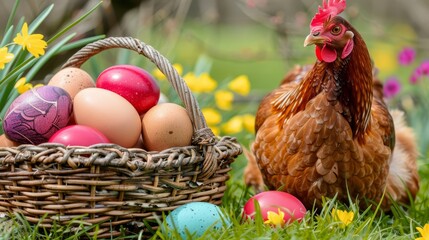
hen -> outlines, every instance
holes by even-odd
[[[320,207],[324,196],[347,202],[349,196],[367,206],[366,199],[378,204],[386,191],[382,207],[387,210],[393,201],[409,203],[410,196],[414,198],[419,188],[419,182],[416,163],[417,153],[415,140],[412,130],[404,124],[401,112],[390,114],[384,101],[380,83],[373,77],[373,67],[367,47],[361,35],[342,17],[338,16],[346,7],[346,0],[329,0],[322,5],[310,24],[311,31],[304,42],[304,46],[315,44],[317,61],[313,66],[297,67],[286,76],[280,86],[263,99],[257,113],[255,126],[256,136],[250,152],[246,152],[249,162],[245,172],[245,182],[261,191],[264,183],[270,189],[276,189],[288,192],[298,197],[307,208]]]

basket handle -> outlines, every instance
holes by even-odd
[[[109,37],[89,44],[81,49],[72,56],[69,59],[61,68],[72,67],[76,67],[78,68],[91,57],[102,51],[113,48],[123,48],[131,50],[143,55],[154,63],[158,68],[167,78],[170,83],[178,94],[186,109],[191,119],[194,129],[194,134],[192,140],[192,144],[197,145],[214,145],[217,141],[211,129],[207,125],[206,121],[202,113],[194,96],[191,92],[189,88],[176,70],[167,59],[151,46],[146,44],[135,38],[129,37]]]

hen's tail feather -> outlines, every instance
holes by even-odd
[[[417,167],[417,161],[418,153],[415,136],[412,129],[405,124],[404,113],[398,110],[392,110],[391,114],[394,121],[396,138],[396,143],[390,162],[389,174],[387,180],[386,190],[392,201],[409,204],[411,196],[414,200],[419,188],[419,179]]]
[[[247,165],[244,171],[244,181],[247,186],[252,187],[253,187],[256,193],[258,193],[264,191],[265,186],[261,171],[260,170],[257,164],[256,158],[253,153],[244,147],[243,146],[243,151],[244,155],[248,161]]]

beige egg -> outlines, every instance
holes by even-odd
[[[159,151],[173,147],[181,147],[191,145],[191,142],[193,134],[193,126],[186,109],[179,105],[172,103],[162,103],[153,107],[147,112],[144,114],[142,122],[142,129],[143,143],[146,150],[153,151]]]
[[[14,147],[19,145],[19,143],[13,141],[7,138],[5,134],[1,134],[3,135],[0,135],[0,147]]]
[[[95,82],[89,74],[83,70],[79,68],[69,67],[70,68],[65,68],[56,73],[50,80],[47,85],[56,86],[62,88],[67,91],[70,95],[72,100],[76,94],[83,89],[91,87],[95,87]]]
[[[123,97],[111,91],[99,88],[86,88],[77,93],[73,101],[75,122],[78,124],[89,126],[99,130],[113,143],[129,148],[135,146],[141,134],[141,122],[140,117],[136,109]]]

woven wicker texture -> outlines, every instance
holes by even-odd
[[[150,46],[134,38],[128,37],[111,37],[89,44],[72,56],[63,67],[79,67],[92,56],[102,51],[113,48],[123,48],[135,51],[152,61],[165,75],[183,102],[193,123],[194,134],[191,146],[172,148],[159,152],[151,152],[137,148],[126,148],[113,144],[99,144],[88,147],[66,147],[60,144],[22,145],[15,147],[0,147],[0,212],[18,212],[24,215],[28,221],[35,223],[42,222],[45,227],[51,227],[53,223],[68,224],[72,219],[79,218],[76,224],[83,223],[89,225],[96,223],[100,225],[98,232],[98,237],[119,235],[119,226],[126,227],[132,223],[143,228],[143,222],[151,221],[186,203],[200,201],[220,204],[226,187],[230,165],[242,150],[234,137],[216,138],[208,127],[196,100],[187,86],[166,58]]]

